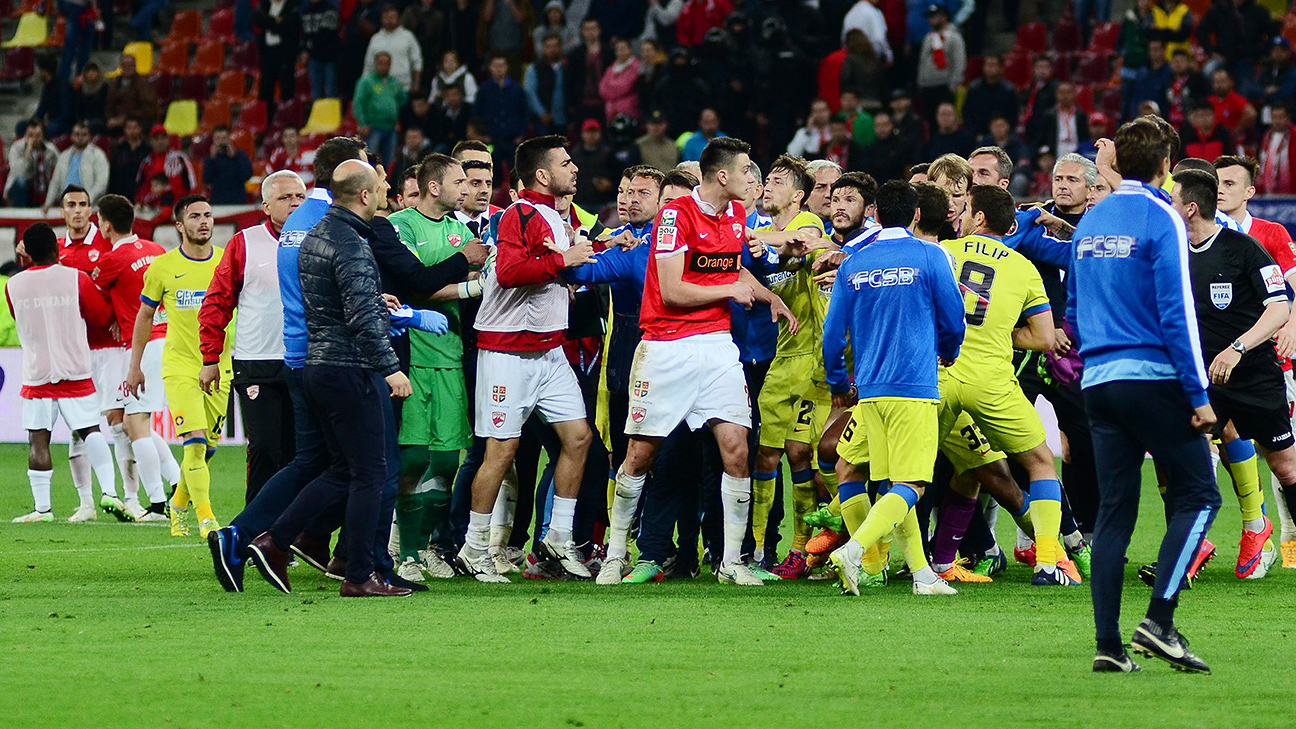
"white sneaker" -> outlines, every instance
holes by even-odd
[[[604,560],[600,570],[595,581],[597,585],[613,585],[620,584],[623,577],[628,573],[629,565],[626,559],[622,557],[610,557]]]
[[[589,579],[591,575],[573,541],[569,538],[559,542],[560,538],[555,531],[551,529],[540,543],[540,550],[543,556],[547,557],[557,562],[568,577],[579,579]]]
[[[516,547],[508,546],[504,548],[504,557],[516,567],[520,570],[526,559],[527,554],[526,550]]]
[[[848,540],[845,544],[832,552],[829,557],[830,563],[835,569],[843,594],[859,596],[859,585],[864,576],[861,561],[863,550],[854,540]]]
[[[50,523],[54,521],[52,511],[42,512],[33,510],[33,512],[13,519],[11,523]]]
[[[487,552],[465,545],[456,556],[456,559],[466,574],[470,575],[479,582],[490,583],[510,583],[509,579],[499,574],[495,568],[494,561]]]
[[[129,499],[124,502],[126,516],[127,515],[133,523],[141,521],[147,512],[136,499]]]
[[[492,546],[487,550],[496,566],[496,571],[502,575],[520,571],[517,566],[506,558],[504,548],[499,546]]]
[[[913,584],[913,594],[918,595],[954,595],[958,594],[957,590],[948,584],[945,580],[938,577],[934,582],[928,583],[922,583],[915,580]]]
[[[418,551],[419,561],[424,571],[431,577],[439,579],[448,579],[452,578],[456,575],[455,571],[451,565],[445,561],[437,551],[432,549]]]
[[[396,572],[397,576],[408,581],[421,583],[425,581],[423,570],[419,562],[411,558],[406,558],[397,568]]]
[[[742,586],[761,586],[765,583],[751,571],[748,566],[739,562],[721,565],[715,574],[720,582]]]
[[[91,505],[83,505],[78,508],[71,517],[67,518],[69,523],[81,523],[97,520],[97,510]]]
[[[169,518],[164,514],[151,511],[145,510],[144,514],[136,519],[136,523],[164,523],[169,522]]]

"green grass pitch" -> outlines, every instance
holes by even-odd
[[[1088,589],[1031,589],[1026,569],[1014,564],[995,584],[962,586],[954,598],[916,598],[902,582],[853,600],[839,596],[832,584],[801,582],[745,590],[710,580],[619,588],[519,580],[511,586],[485,586],[461,579],[432,582],[432,591],[401,600],[341,600],[336,585],[304,566],[294,569],[294,594],[282,596],[250,570],[245,594],[224,594],[213,579],[208,552],[198,538],[172,539],[163,527],[110,524],[11,525],[7,519],[30,509],[23,446],[0,445],[0,516],[0,726],[15,727],[756,727],[841,726],[1278,727],[1291,725],[1296,653],[1296,570],[1274,569],[1266,580],[1241,582],[1232,575],[1240,522],[1231,491],[1211,534],[1221,553],[1197,588],[1185,594],[1178,623],[1215,674],[1187,676],[1146,658],[1139,676],[1094,675],[1090,671],[1092,623]],[[1161,507],[1148,472],[1140,526],[1131,550],[1122,627],[1129,635],[1145,608],[1148,592],[1134,575],[1137,564],[1153,559],[1162,528]],[[213,495],[222,522],[234,514],[242,499],[243,451],[224,447],[214,462]],[[76,498],[58,445],[53,497],[56,516],[70,516]],[[1011,545],[1010,520],[1000,519],[1001,543]]]

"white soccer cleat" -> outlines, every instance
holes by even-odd
[[[551,529],[540,543],[540,550],[543,556],[553,560],[559,564],[566,576],[577,579],[589,579],[591,575],[573,541],[569,538],[560,542],[556,532]]]
[[[861,561],[863,550],[854,540],[850,540],[829,554],[829,563],[834,569],[843,593],[859,597],[859,586],[864,577]]]
[[[419,562],[411,558],[406,558],[397,568],[396,572],[397,576],[411,582],[424,582],[425,578],[423,570]]]
[[[453,578],[456,574],[452,566],[444,560],[435,549],[419,550],[419,563],[428,576],[439,579],[448,579]]]
[[[84,505],[77,508],[73,515],[67,519],[69,523],[82,523],[97,520],[97,511],[92,505]]]
[[[739,586],[763,586],[764,582],[752,572],[748,566],[739,562],[721,565],[717,570],[716,574],[718,581]]]
[[[130,522],[131,519],[126,510],[125,505],[119,497],[105,493],[101,495],[100,503],[100,507],[103,512],[113,516],[120,522]]]
[[[474,549],[466,544],[457,554],[456,559],[464,572],[480,582],[487,583],[510,583],[509,579],[499,574],[495,568],[494,561],[486,551]]]
[[[126,515],[134,522],[140,522],[148,512],[141,505],[137,500],[129,499],[124,502]]]
[[[35,510],[28,514],[14,518],[11,523],[50,523],[54,521],[52,511],[40,512]]]
[[[627,560],[622,557],[608,557],[603,562],[595,581],[599,585],[612,585],[621,584],[622,579],[628,572],[629,566]]]
[[[495,563],[497,572],[502,575],[520,571],[517,565],[514,564],[507,558],[503,547],[497,546],[490,546],[488,552]]]
[[[136,519],[136,523],[165,523],[169,522],[169,518],[164,514],[146,510],[143,515]]]
[[[944,580],[940,578],[936,578],[935,582],[927,583],[922,583],[915,580],[913,584],[913,594],[918,595],[954,595],[958,594],[956,589],[951,586]]]

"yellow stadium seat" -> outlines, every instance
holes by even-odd
[[[14,37],[0,45],[4,48],[25,47],[41,47],[48,38],[49,29],[45,17],[34,12],[23,13],[20,19]]]
[[[154,46],[150,43],[145,41],[129,42],[123,50],[123,55],[129,55],[134,57],[136,61],[136,69],[138,74],[145,75],[152,73],[154,61]]]
[[[177,100],[171,102],[168,106],[165,117],[164,126],[168,134],[175,136],[190,136],[199,129],[199,111],[197,102],[192,100]]]
[[[340,99],[332,98],[316,99],[312,105],[308,120],[299,133],[304,134],[330,134],[338,130],[342,123],[342,104]]]

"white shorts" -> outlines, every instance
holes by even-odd
[[[22,399],[22,425],[24,430],[52,430],[60,414],[71,431],[100,425],[100,396],[96,394],[72,398],[56,398]]]
[[[160,338],[148,341],[142,353],[141,368],[145,377],[143,390],[138,397],[126,393],[122,401],[126,415],[155,413],[165,411],[167,404],[162,377],[162,353],[165,340]],[[123,362],[122,379],[124,383],[130,364],[129,353]]]
[[[519,437],[524,423],[537,410],[544,421],[550,424],[585,419],[586,411],[582,392],[574,372],[560,347],[545,352],[511,353],[479,349],[475,400],[476,406],[474,432],[480,438],[511,439]]]
[[[124,408],[125,398],[125,375],[129,362],[129,349],[115,347],[91,350],[92,368],[92,378],[99,400],[100,412],[105,413],[111,410]]]
[[[666,437],[683,421],[694,431],[714,419],[751,428],[751,402],[737,347],[727,331],[666,341],[641,341],[636,350],[630,374],[629,412],[625,428],[626,435]]]

